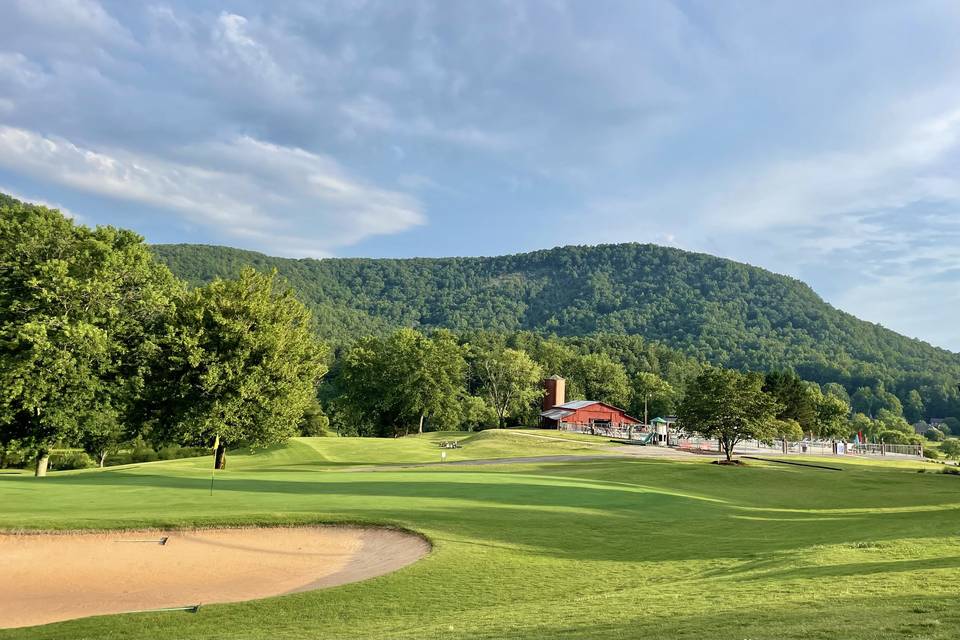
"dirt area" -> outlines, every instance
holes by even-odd
[[[340,585],[385,574],[417,561],[430,551],[429,543],[415,535],[385,528],[318,527],[217,529],[59,534],[0,534],[0,549],[4,578],[0,583],[0,628],[21,627],[95,615],[248,600]]]

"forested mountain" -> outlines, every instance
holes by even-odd
[[[444,327],[462,332],[479,329],[508,332],[527,330],[562,336],[585,336],[597,334],[636,334],[716,364],[745,369],[769,370],[791,365],[806,379],[841,382],[850,389],[879,382],[898,391],[926,386],[952,391],[960,377],[960,356],[859,319],[827,304],[809,287],[798,280],[725,259],[648,244],[623,244],[594,246],[571,246],[502,257],[414,259],[285,259],[224,247],[193,245],[156,245],[152,250],[179,276],[195,283],[236,275],[243,266],[279,270],[313,309],[324,337],[340,343],[362,334],[382,334],[398,325],[423,328]]]

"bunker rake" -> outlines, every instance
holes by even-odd
[[[157,539],[143,539],[121,540],[116,540],[113,542],[122,543],[150,543],[157,544],[161,546],[165,546],[169,538],[170,537],[164,536]]]

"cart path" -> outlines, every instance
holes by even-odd
[[[614,442],[592,442],[530,433],[509,431],[509,433],[554,441],[582,444],[588,447],[594,447],[615,453],[619,457],[629,457],[686,460],[699,455],[690,452],[674,448],[651,445],[619,445]]]

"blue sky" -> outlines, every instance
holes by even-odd
[[[803,279],[834,305],[861,317],[960,352],[960,3],[951,1],[843,2],[477,1],[143,2],[77,0],[0,0],[0,190],[62,208],[85,223],[132,227],[152,242],[222,243],[287,256],[413,256],[492,255],[570,244],[634,241],[664,244],[733,258]]]

